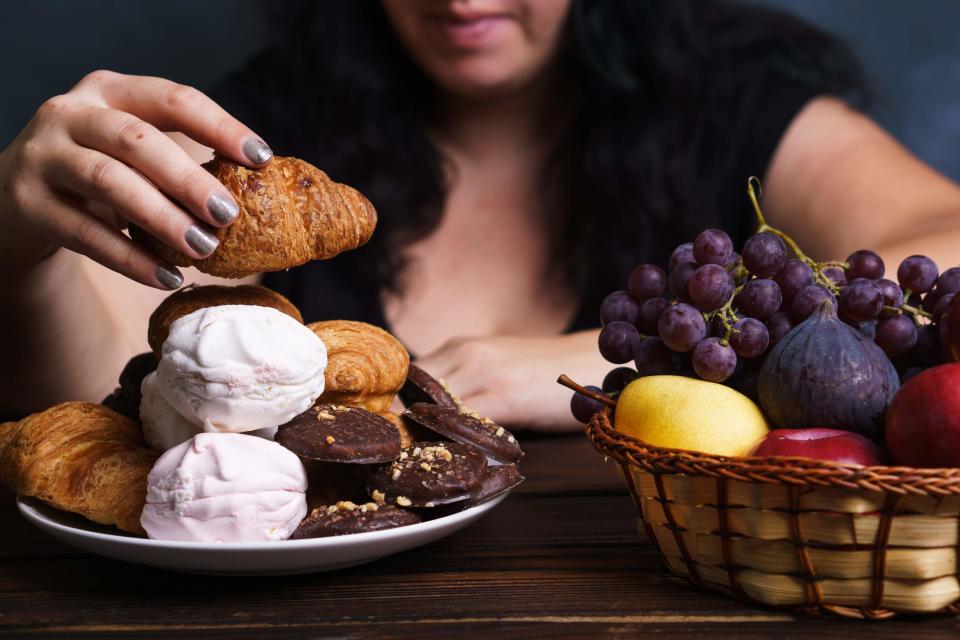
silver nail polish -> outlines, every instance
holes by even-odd
[[[268,161],[273,157],[273,153],[269,146],[260,139],[250,138],[243,143],[243,152],[250,161],[256,164],[262,164]]]
[[[226,224],[232,222],[237,216],[239,212],[239,206],[233,199],[228,196],[215,193],[209,196],[206,202],[206,206],[212,217],[221,224]]]
[[[187,230],[185,234],[185,241],[192,249],[202,256],[206,256],[212,253],[218,246],[219,240],[209,232],[197,225],[191,225]]]
[[[183,277],[179,270],[174,267],[162,265],[157,267],[155,274],[158,281],[164,286],[172,290],[180,288],[183,283]]]

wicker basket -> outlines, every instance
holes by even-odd
[[[650,540],[657,544],[668,570],[693,582],[743,600],[805,613],[829,612],[853,618],[884,619],[900,614],[960,613],[960,595],[958,545],[960,541],[960,469],[917,469],[902,467],[859,467],[798,458],[733,458],[653,447],[613,429],[606,414],[596,414],[585,431],[596,449],[619,464],[639,511],[640,523]]]

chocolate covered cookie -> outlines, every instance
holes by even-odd
[[[381,466],[372,473],[368,481],[371,496],[375,502],[393,504],[403,507],[430,507],[465,500],[474,496],[481,488],[486,461],[484,455],[471,446],[450,442],[428,442],[404,449],[396,461]]]
[[[340,501],[335,504],[316,508],[303,520],[291,536],[291,539],[315,538],[350,534],[394,528],[418,523],[422,520],[417,514],[389,505],[372,503],[358,504],[348,501]]]
[[[360,408],[326,404],[318,404],[278,428],[275,441],[302,457],[323,461],[362,464],[382,463],[397,458],[401,450],[399,433],[391,423],[382,417]]]
[[[402,414],[407,418],[449,439],[460,443],[472,445],[494,460],[504,463],[515,463],[524,455],[514,436],[502,427],[485,418],[462,412],[452,408],[429,403],[414,403]]]
[[[473,496],[463,501],[432,509],[429,513],[429,517],[441,517],[474,507],[493,499],[511,490],[523,482],[524,478],[519,472],[516,464],[489,466],[485,469],[480,490]]]
[[[153,354],[148,352],[135,356],[126,364],[119,377],[119,387],[103,400],[101,404],[139,423],[140,421],[139,412],[141,400],[141,385],[144,378],[156,369],[157,362]]]
[[[398,394],[405,406],[409,407],[415,403],[429,403],[454,408],[458,408],[457,400],[445,385],[422,369],[410,363],[406,381]]]

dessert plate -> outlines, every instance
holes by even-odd
[[[18,509],[31,523],[64,542],[86,551],[120,560],[189,573],[246,576],[285,575],[334,570],[371,562],[392,554],[424,545],[454,533],[480,518],[505,498],[505,494],[487,502],[457,513],[413,525],[386,530],[322,538],[254,543],[208,543],[153,540],[124,534],[112,528],[96,524],[77,515],[55,509],[35,499],[17,496]]]

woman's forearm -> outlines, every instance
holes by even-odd
[[[112,388],[130,350],[126,339],[82,264],[83,257],[61,249],[48,259],[9,277],[0,288],[0,362],[0,410],[5,415],[26,414],[65,400],[85,400],[98,401]]]

